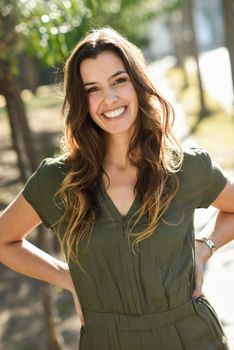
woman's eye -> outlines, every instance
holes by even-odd
[[[98,90],[97,89],[96,87],[92,87],[88,89],[85,91],[89,94],[94,92]]]
[[[123,83],[127,81],[127,78],[120,78],[116,80],[114,84],[114,85]]]

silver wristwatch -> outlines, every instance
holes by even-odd
[[[195,239],[196,241],[205,243],[207,245],[211,252],[211,256],[215,251],[216,250],[214,242],[212,240],[205,237],[196,237]]]

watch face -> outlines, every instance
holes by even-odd
[[[211,251],[212,254],[215,250],[215,245],[213,241],[204,237],[200,238],[199,237],[194,239],[197,241],[202,242],[206,244],[209,248]]]
[[[206,242],[213,251],[215,248],[214,242],[211,240],[206,240]]]

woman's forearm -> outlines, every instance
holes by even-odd
[[[234,239],[234,213],[228,213],[221,210],[216,217],[216,219],[211,221],[202,231],[199,235],[200,236],[206,237],[210,239],[214,242],[216,250],[220,248],[227,243]],[[202,292],[203,279],[204,269],[204,262],[208,260],[212,254],[211,249],[204,243],[196,240],[195,259],[195,285],[192,294],[193,298],[198,298]]]
[[[208,237],[214,241],[216,249],[220,248],[221,247],[227,243],[233,240],[234,240],[234,213],[229,213],[221,211],[220,211],[217,216],[214,227],[209,236]]]
[[[57,259],[46,253],[35,246],[28,241],[24,239],[19,241],[2,244],[0,246],[0,261],[5,265],[15,271],[23,274],[27,276],[41,280],[50,283],[67,290],[72,291],[73,287],[67,263]]]
[[[218,249],[234,239],[234,213],[230,213],[222,211],[219,211],[219,212],[214,221],[210,222],[199,235],[200,236],[206,237],[210,239],[214,242],[216,250],[217,249]],[[204,256],[205,260],[206,260],[211,256],[211,252],[208,247],[204,244],[203,244],[199,242],[195,245],[197,246],[197,251],[199,248],[199,253]]]

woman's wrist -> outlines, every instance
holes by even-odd
[[[68,291],[73,295],[75,294],[76,296],[76,292],[71,276],[69,271],[69,267],[66,272],[66,283],[64,288]]]
[[[72,292],[74,288],[70,273],[68,265],[66,262],[61,262],[60,266],[59,267],[61,270],[61,287],[66,290]]]
[[[214,241],[212,239],[204,237],[196,237],[195,240],[197,242],[203,243],[208,248],[210,252],[210,256],[214,253],[216,249]]]
[[[202,240],[198,239],[197,238],[195,242],[196,246],[196,249],[195,247],[196,252],[196,256],[201,258],[203,261],[207,261],[212,255],[212,251],[210,247]]]

